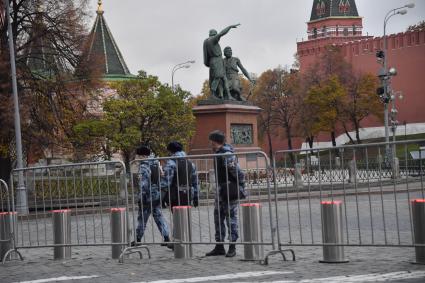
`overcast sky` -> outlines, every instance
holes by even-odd
[[[247,70],[260,75],[263,71],[279,66],[292,65],[296,47],[296,42],[306,38],[306,24],[310,16],[313,0],[135,0],[103,0],[104,16],[130,70],[134,75],[141,69],[159,77],[162,82],[171,84],[171,71],[174,65],[189,60],[196,60],[195,64],[190,69],[181,69],[175,73],[174,81],[195,95],[200,93],[202,82],[208,78],[208,70],[202,63],[202,45],[211,27],[220,30],[231,24],[242,23],[239,28],[231,30],[220,42],[222,48],[228,45],[232,47],[234,56],[239,57]],[[425,19],[425,0],[356,0],[359,13],[363,18],[364,34],[379,36],[383,35],[383,19],[389,10],[412,2],[416,4],[415,9],[409,9],[408,14],[391,18],[387,32],[394,33],[404,31],[410,25]],[[93,0],[93,23],[97,1]]]

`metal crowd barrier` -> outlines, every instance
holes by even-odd
[[[403,141],[392,143],[360,144],[329,148],[277,151],[274,155],[274,204],[276,219],[278,244],[279,248],[298,246],[354,246],[387,247],[422,247],[421,241],[414,241],[414,228],[412,220],[412,202],[416,199],[423,200],[425,196],[423,157],[420,148],[425,142],[425,141]],[[321,203],[340,203],[342,226],[341,234],[329,236],[329,229],[335,232],[335,228],[327,228],[322,225],[324,219]],[[343,256],[328,256],[324,254],[325,258],[340,258],[331,262],[344,261]],[[418,151],[415,156],[411,151]],[[325,239],[339,239],[329,241]],[[416,164],[414,168],[410,164]]]
[[[227,158],[231,156],[237,157],[240,168],[244,174],[244,183],[247,194],[245,198],[238,192],[236,200],[232,202],[236,208],[233,212],[229,206],[217,211],[218,219],[223,219],[223,223],[231,213],[236,212],[238,222],[233,224],[238,234],[238,240],[234,242],[237,246],[250,245],[275,248],[275,239],[273,231],[275,227],[272,206],[271,184],[272,178],[271,169],[267,155],[262,152],[249,152],[247,153],[217,154],[194,155],[182,157],[171,157],[151,158],[143,160],[134,160],[130,166],[132,170],[129,193],[131,199],[133,231],[137,231],[138,217],[143,218],[145,212],[153,211],[155,205],[151,202],[142,202],[138,204],[140,192],[139,185],[143,180],[143,175],[139,174],[140,163],[148,163],[159,162],[161,167],[153,167],[161,177],[155,184],[151,183],[147,194],[148,198],[158,193],[158,188],[163,187],[159,191],[161,204],[156,206],[164,217],[170,233],[171,245],[192,245],[197,248],[196,252],[203,253],[211,249],[211,245],[220,244],[229,244],[229,232],[227,226],[218,225],[218,234],[226,234],[226,241],[216,241],[215,235],[216,231],[214,221],[214,208],[217,203],[220,185],[224,190],[231,190],[230,183],[239,183],[239,177],[233,178],[226,174],[226,180],[227,186],[220,184],[216,177],[217,163],[213,161],[218,158]],[[173,240],[174,223],[172,210],[172,206],[190,206],[190,217],[191,241]],[[261,235],[246,239],[243,232],[243,223],[252,223],[252,221],[244,220],[241,205],[247,203],[262,203],[261,207],[262,211],[258,216],[263,228],[260,231]],[[151,214],[145,228],[143,237],[138,244],[144,245],[157,245],[163,243],[163,238]],[[179,175],[177,165],[175,187],[169,182],[163,183],[167,175],[167,163],[176,163],[183,162],[182,168],[186,168],[184,176]],[[190,181],[190,167],[196,168],[196,182],[199,186],[198,206],[194,207],[191,197],[192,185],[187,185]],[[173,200],[173,191],[184,192],[179,194],[175,194]],[[135,242],[137,234],[133,233]],[[242,249],[238,251],[243,255]],[[181,176],[185,180],[179,180]],[[167,206],[162,205],[165,201]],[[225,172],[229,172],[227,167]]]
[[[23,174],[28,196],[29,213],[25,215],[18,214],[15,232],[16,249],[41,248],[55,248],[55,258],[58,250],[64,249],[68,258],[69,254],[67,247],[88,246],[130,246],[129,239],[122,239],[120,243],[113,242],[111,238],[110,219],[111,210],[115,208],[124,208],[129,211],[127,186],[125,177],[126,171],[124,163],[117,161],[105,161],[103,162],[95,162],[33,167],[13,170],[11,174],[12,194],[18,179],[18,174]],[[66,229],[54,221],[57,213],[63,211],[68,211]]]
[[[236,221],[230,224],[239,236],[234,244],[245,249],[237,249],[248,260],[259,260],[266,264],[271,255],[280,254],[285,261],[289,254],[295,261],[295,254],[292,248],[298,246],[314,246],[323,248],[323,262],[346,262],[343,247],[416,247],[418,264],[424,262],[425,233],[423,229],[425,189],[423,179],[425,168],[421,147],[425,141],[403,141],[388,144],[382,143],[354,145],[317,149],[276,151],[272,159],[273,167],[265,153],[257,152],[163,157],[132,161],[130,177],[126,177],[126,169],[124,163],[110,161],[24,168],[12,171],[10,192],[4,182],[0,182],[0,212],[13,214],[9,235],[5,240],[12,245],[9,250],[15,251],[28,248],[60,248],[84,246],[109,246],[113,256],[123,262],[129,253],[137,253],[142,257],[142,250],[146,250],[150,258],[149,246],[162,244],[174,249],[175,257],[184,258],[209,251],[214,244],[229,244],[229,214],[237,215]],[[14,215],[14,189],[19,174],[23,174],[28,193],[29,215]],[[69,211],[71,229],[59,229],[55,231],[71,231],[69,235],[56,234],[63,242],[54,243],[53,211]],[[238,162],[225,163],[225,181],[217,179],[217,161],[234,158]],[[139,172],[141,165],[157,172],[157,179],[153,181]],[[247,195],[243,196],[237,185],[234,201],[229,198],[235,188],[234,184],[243,184]],[[168,227],[170,242],[163,243],[162,227]],[[238,164],[244,175],[232,175],[230,168]],[[149,183],[149,190],[140,195],[140,184],[145,182]],[[170,164],[175,164],[174,179],[168,177]],[[152,214],[164,215],[163,223],[156,222]],[[199,186],[198,199],[194,199],[192,186]],[[142,228],[138,222],[149,214],[149,220]],[[143,238],[136,239],[141,227],[144,231]],[[219,201],[220,191],[225,192]],[[162,166],[150,166],[153,162]],[[220,225],[216,225],[215,218],[219,220]],[[180,209],[179,215],[172,212]]]
[[[15,245],[15,240],[16,220],[16,213],[12,211],[11,202],[12,197],[9,191],[7,183],[4,180],[0,179],[0,260],[4,264],[8,260],[14,259],[14,256],[18,256],[22,261],[23,258],[19,251],[16,250]]]

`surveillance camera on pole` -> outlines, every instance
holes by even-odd
[[[383,64],[385,57],[385,52],[382,50],[378,50],[376,53],[377,61],[378,63]]]
[[[388,70],[387,66],[388,54],[386,30],[387,24],[390,18],[397,15],[404,15],[408,12],[406,8],[415,8],[415,3],[410,3],[400,7],[396,8],[389,11],[386,15],[384,19],[383,40],[384,45],[382,50],[377,51],[376,55],[378,62],[382,65],[383,69],[382,72],[380,69],[378,76],[381,80],[384,93],[379,95],[383,98],[384,106],[384,117],[385,139],[386,145],[385,149],[386,151],[386,160],[390,165],[393,156],[394,158],[395,150],[394,148],[391,154],[389,143],[389,117],[388,104],[390,100],[389,96],[390,88],[390,83],[391,77],[396,75],[397,71],[394,69]],[[395,133],[392,138],[395,140]],[[378,91],[381,92],[381,90]],[[393,106],[394,109],[394,103]]]

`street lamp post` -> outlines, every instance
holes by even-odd
[[[386,157],[388,162],[391,158],[391,154],[389,144],[389,104],[388,106],[389,100],[389,88],[390,82],[389,82],[391,75],[388,71],[387,58],[388,57],[387,42],[386,30],[387,24],[390,18],[396,15],[404,15],[408,12],[405,8],[414,8],[415,4],[411,3],[404,6],[394,9],[390,10],[386,15],[384,21],[384,35],[383,33],[384,41],[383,66],[383,70],[379,73],[384,75],[382,77],[384,92],[383,96],[384,98],[384,121],[385,131],[386,153]]]
[[[194,64],[196,62],[193,60],[189,60],[191,61],[185,61],[187,62],[180,63],[174,66],[172,70],[172,88],[174,92],[174,73],[178,70],[184,68],[190,68],[190,64]]]
[[[17,168],[18,170],[23,168],[23,156],[22,151],[21,130],[20,119],[19,104],[17,86],[17,81],[15,59],[15,53],[11,21],[9,1],[7,0],[3,0],[6,8],[6,17],[8,25],[7,28],[9,48],[11,69],[12,85],[13,94],[14,110],[14,120],[15,132],[16,148]],[[27,192],[25,186],[23,172],[21,169],[18,173],[18,185],[16,189],[16,211],[21,214],[28,214]]]

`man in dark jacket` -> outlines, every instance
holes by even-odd
[[[236,242],[238,238],[238,233],[237,206],[240,199],[244,199],[246,196],[244,179],[244,175],[239,166],[232,146],[225,143],[225,135],[220,131],[214,131],[209,134],[209,138],[212,149],[216,154],[222,154],[214,159],[216,183],[217,187],[216,191],[214,211],[215,237],[216,242],[224,242],[226,233],[226,224],[229,231],[229,241],[232,243]],[[236,254],[236,248],[235,244],[229,244],[229,250],[226,254],[223,244],[217,244],[213,250],[205,255],[210,256],[225,255],[228,257],[234,257]]]

